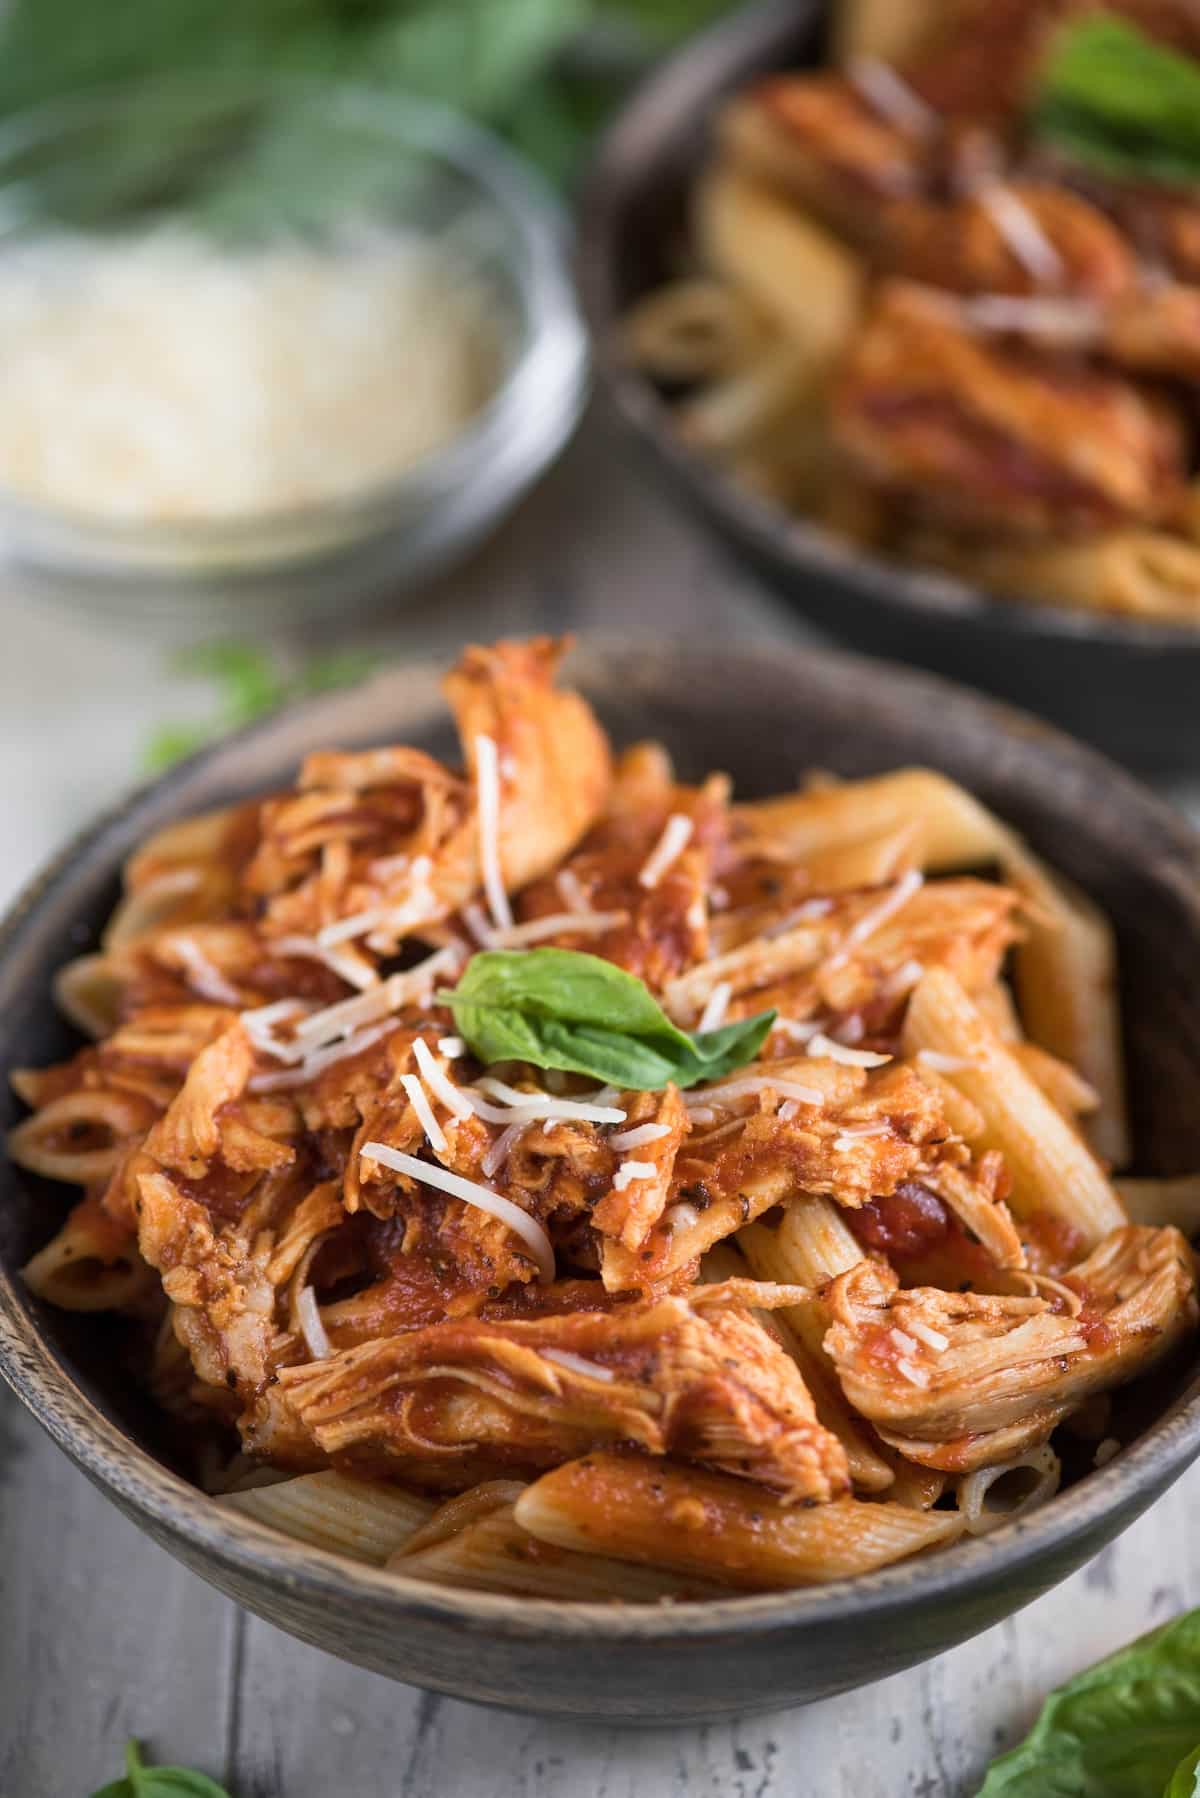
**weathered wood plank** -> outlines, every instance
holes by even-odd
[[[183,1570],[102,1498],[0,1386],[0,1698],[0,1793],[5,1798],[80,1798],[120,1772],[124,1741],[133,1734],[184,1762],[220,1773],[226,1760],[231,1708],[230,1645],[235,1607]]]

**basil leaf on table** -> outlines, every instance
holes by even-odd
[[[1183,1615],[1110,1656],[1051,1693],[1026,1741],[992,1764],[978,1798],[1165,1798],[1193,1798],[1195,1783],[1188,1785],[1185,1772],[1200,1737],[1200,1613],[1200,1609]]]
[[[1063,31],[1041,75],[1033,122],[1036,134],[1053,143],[1074,160],[1120,176],[1192,185],[1200,176],[1200,62],[1151,39],[1130,22],[1098,12],[1085,17]]]
[[[1200,1745],[1190,1752],[1176,1769],[1162,1798],[1196,1798],[1200,1791]]]
[[[453,1012],[457,1029],[477,1057],[486,1064],[517,1059],[541,1068],[584,1074],[627,1090],[659,1091],[671,1081],[682,1088],[717,1078],[753,1060],[776,1018],[772,1010],[702,1034],[688,1034],[672,1022],[640,979],[600,957],[571,950],[545,948],[534,950],[492,950],[473,955],[457,988],[437,995]]]
[[[126,1746],[126,1773],[124,1777],[101,1788],[92,1794],[92,1798],[231,1798],[226,1789],[203,1773],[180,1767],[147,1767],[142,1760],[138,1743],[132,1739]]]

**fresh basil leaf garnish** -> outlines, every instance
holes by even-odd
[[[993,1763],[978,1798],[1180,1798],[1193,1798],[1196,1783],[1187,1784],[1185,1770],[1200,1736],[1200,1610],[1191,1611],[1118,1651],[1051,1693],[1026,1741]]]
[[[482,1062],[523,1061],[540,1068],[583,1074],[626,1090],[658,1091],[671,1082],[682,1088],[718,1078],[754,1059],[776,1017],[772,1010],[701,1034],[690,1034],[672,1022],[640,979],[599,956],[556,948],[484,951],[472,957],[457,988],[437,995],[453,1012],[457,1030]]]

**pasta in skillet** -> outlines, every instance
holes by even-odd
[[[1200,112],[1200,24],[1185,0],[843,0],[834,8],[831,64],[764,76],[721,106],[711,155],[691,197],[689,255],[677,278],[638,301],[626,324],[627,357],[664,388],[680,437],[764,500],[810,517],[887,557],[964,576],[1002,597],[1179,622],[1200,623],[1195,393],[1200,369],[1200,154],[1184,123]]]
[[[219,1501],[316,1545],[440,1584],[545,1597],[653,1602],[846,1578],[988,1528],[1057,1488],[1059,1425],[1105,1438],[1107,1393],[1146,1374],[1195,1328],[1198,1304],[1185,1228],[1200,1221],[1196,1182],[1130,1182],[1131,1217],[1107,1167],[1128,1158],[1111,935],[1104,920],[966,792],[922,769],[740,801],[723,775],[684,785],[656,744],[613,751],[583,698],[554,684],[561,646],[544,639],[469,650],[445,684],[464,747],[462,771],[404,746],[308,755],[292,789],[167,828],[127,863],[124,895],[99,950],[62,971],[58,998],[93,1041],[62,1065],[15,1076],[30,1113],[8,1139],[15,1162],[83,1194],[25,1276],[48,1303],[127,1316],[150,1392],[194,1445],[198,1476]]]

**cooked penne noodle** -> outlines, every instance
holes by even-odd
[[[929,0],[841,0],[833,9],[834,50],[837,63],[844,64],[863,57],[891,62],[908,58],[923,47],[944,26],[957,0],[939,0],[936,5]]]
[[[1005,1523],[1028,1514],[1048,1501],[1058,1489],[1062,1470],[1059,1458],[1046,1443],[1007,1462],[964,1476],[958,1486],[958,1506],[970,1535],[983,1535]],[[1013,1485],[1015,1475],[1022,1475],[1023,1490],[1008,1504],[988,1501],[1001,1481]]]
[[[854,1576],[955,1539],[963,1529],[956,1513],[925,1512],[889,1502],[842,1499],[811,1508],[786,1507],[727,1478],[641,1457],[596,1454],[563,1465],[530,1485],[515,1508],[516,1521],[533,1536],[561,1547],[674,1569],[677,1573],[719,1580],[742,1590],[771,1590]]]
[[[125,1089],[108,1090],[92,1088],[63,1093],[47,1103],[7,1135],[8,1156],[20,1166],[48,1178],[83,1185],[106,1180],[115,1172],[125,1143],[142,1133],[154,1118],[154,1108],[136,1093]]]
[[[560,1601],[650,1603],[721,1596],[724,1588],[717,1580],[698,1577],[684,1578],[677,1572],[564,1548],[533,1536],[515,1521],[515,1505],[509,1501],[429,1545],[400,1550],[386,1562],[390,1571],[457,1588]]]
[[[910,546],[914,557],[1033,604],[1194,624],[1200,621],[1200,544],[1161,530],[1127,530],[1089,540],[1041,544],[959,542],[940,535],[922,534]]]
[[[921,835],[915,860],[930,875],[995,862],[1032,906],[1025,937],[1014,953],[1018,992],[1026,1032],[1047,1050],[1073,1065],[1100,1096],[1100,1106],[1089,1126],[1089,1139],[1104,1158],[1118,1167],[1129,1158],[1115,981],[1115,953],[1110,926],[1084,896],[1048,871],[1006,827],[971,796],[941,775],[920,768],[740,807],[748,827],[798,859],[859,837],[864,828],[881,832],[905,821],[919,821]]]
[[[710,279],[681,280],[647,297],[630,313],[625,326],[627,349],[636,362],[661,378],[674,381],[723,378],[750,365],[770,340],[770,333],[746,296],[727,282]]]
[[[429,1499],[387,1484],[350,1477],[334,1472],[319,1472],[295,1477],[278,1484],[229,1494],[215,1501],[312,1546],[338,1552],[369,1565],[383,1566],[434,1513],[436,1506]]]
[[[65,1310],[86,1312],[135,1310],[154,1292],[154,1274],[141,1257],[134,1235],[104,1212],[98,1200],[90,1195],[76,1205],[55,1237],[26,1263],[21,1273],[27,1285],[42,1299]]]
[[[799,214],[768,187],[734,169],[716,169],[700,182],[695,197],[695,228],[705,261],[737,290],[748,294],[760,311],[786,333],[786,340],[810,380],[822,379],[846,343],[858,317],[863,275],[860,261],[823,228]]]
[[[1127,1220],[1119,1200],[1097,1162],[950,974],[936,968],[925,975],[912,994],[904,1026],[905,1051],[916,1056],[923,1050],[960,1058],[965,1065],[946,1076],[976,1106],[984,1119],[986,1141],[1002,1152],[1015,1180],[1010,1202],[1019,1218],[1043,1212],[1070,1228],[1088,1250]]]
[[[1095,1111],[1099,1105],[1099,1098],[1095,1091],[1070,1065],[1032,1042],[1012,1044],[1011,1053],[1065,1119],[1072,1123]]]
[[[853,1487],[859,1491],[882,1492],[893,1485],[894,1471],[868,1428],[864,1428],[845,1399],[821,1342],[828,1320],[815,1302],[798,1304],[764,1315],[763,1320],[795,1360],[810,1393],[821,1424],[842,1442]],[[779,1251],[776,1233],[757,1223],[739,1233],[738,1242],[754,1274],[761,1280],[791,1284],[792,1276],[783,1277],[788,1258]],[[722,1245],[706,1255],[701,1274],[725,1263]],[[731,1253],[729,1258],[745,1267],[741,1257]]]

